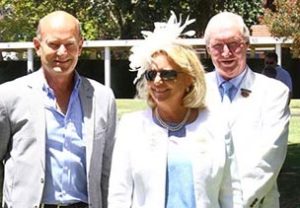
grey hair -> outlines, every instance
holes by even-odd
[[[241,16],[231,12],[221,12],[212,17],[209,21],[205,30],[204,37],[206,44],[207,46],[210,42],[211,34],[212,34],[215,28],[222,27],[222,24],[223,26],[225,22],[227,24],[229,23],[233,25],[237,25],[239,28],[241,35],[243,36],[246,43],[249,43],[250,39],[250,34],[249,30]]]

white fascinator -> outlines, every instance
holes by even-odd
[[[130,71],[137,71],[137,75],[134,81],[135,84],[142,76],[146,70],[150,68],[151,62],[151,57],[154,52],[161,50],[166,50],[174,44],[184,44],[180,36],[187,36],[192,37],[195,33],[195,31],[191,30],[183,33],[183,30],[189,25],[195,21],[195,19],[191,19],[190,20],[188,16],[182,25],[182,16],[180,15],[178,20],[174,12],[171,10],[171,16],[167,22],[155,22],[153,27],[155,27],[153,32],[149,31],[143,31],[141,32],[144,38],[141,42],[131,48],[131,54],[129,57],[130,65]]]

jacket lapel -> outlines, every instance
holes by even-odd
[[[158,177],[155,178],[155,184],[160,187],[155,190],[159,192],[161,192],[156,195],[161,197],[157,200],[154,204],[158,205],[155,207],[164,207],[165,205],[165,201],[166,179],[167,162],[168,148],[168,135],[167,130],[164,129],[153,123],[154,122],[152,118],[152,111],[149,107],[149,109],[145,111],[146,115],[144,120],[145,126],[145,136],[146,136],[149,143],[149,151],[151,151],[151,157],[152,155],[151,161],[153,162],[148,165],[150,165],[157,171],[156,174]],[[148,173],[151,174],[153,173]]]
[[[234,125],[235,121],[245,113],[246,109],[248,109],[247,106],[249,103],[249,99],[251,99],[252,89],[252,84],[255,77],[255,75],[253,71],[249,68],[248,68],[245,76],[239,88],[237,93],[232,102],[232,112],[231,110],[232,116],[232,125]]]
[[[222,104],[221,97],[218,86],[218,82],[216,76],[216,72],[214,71],[212,72],[210,72],[205,75],[207,88],[206,99],[206,103],[208,108],[219,106]]]
[[[45,162],[46,134],[46,124],[44,98],[43,92],[42,90],[44,79],[42,71],[40,70],[30,75],[28,75],[26,82],[27,86],[29,90],[29,94],[28,96],[32,97],[32,99],[28,99],[30,111],[32,117],[32,121],[37,121],[33,123],[34,132],[36,133],[35,137],[38,138],[37,141],[39,146],[38,151],[39,156],[40,154],[42,168],[45,170]]]
[[[94,129],[95,128],[94,123],[94,111],[92,111],[92,106],[94,105],[93,94],[93,88],[85,78],[81,77],[82,79],[82,84],[81,84],[79,93],[82,106],[83,114],[83,123],[84,121],[83,130],[83,138],[86,144],[86,159],[87,169],[89,172],[90,168],[90,165],[92,150],[93,145]]]

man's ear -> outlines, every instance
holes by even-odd
[[[79,43],[79,56],[81,54],[83,47],[84,39],[82,38],[80,38]]]
[[[206,49],[209,55],[211,55],[210,49],[207,45],[206,48]]]
[[[40,48],[41,46],[40,39],[36,37],[34,39],[33,37],[33,42],[35,50],[38,56],[40,56]]]

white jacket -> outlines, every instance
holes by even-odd
[[[245,208],[253,207],[274,208],[279,207],[279,195],[276,184],[277,177],[284,161],[286,154],[288,134],[288,127],[290,115],[288,104],[289,90],[285,85],[278,81],[259,74],[255,73],[248,68],[244,78],[236,95],[232,101],[229,111],[231,126],[232,136],[242,188],[244,204]],[[215,110],[221,110],[218,114],[222,118],[222,112],[221,99],[217,84],[216,72],[206,74],[207,90],[207,104]]]
[[[118,127],[116,143],[114,149],[109,189],[108,208],[165,208],[166,177],[168,146],[168,136],[167,131],[153,122],[151,109],[136,112],[123,116]],[[230,184],[225,184],[227,175],[224,171],[228,169],[225,166],[225,158],[224,129],[218,126],[217,121],[206,111],[200,113],[196,121],[186,126],[186,135],[187,139],[191,139],[193,143],[191,150],[194,160],[192,160],[196,203],[197,208],[211,208],[228,207],[232,208]]]

